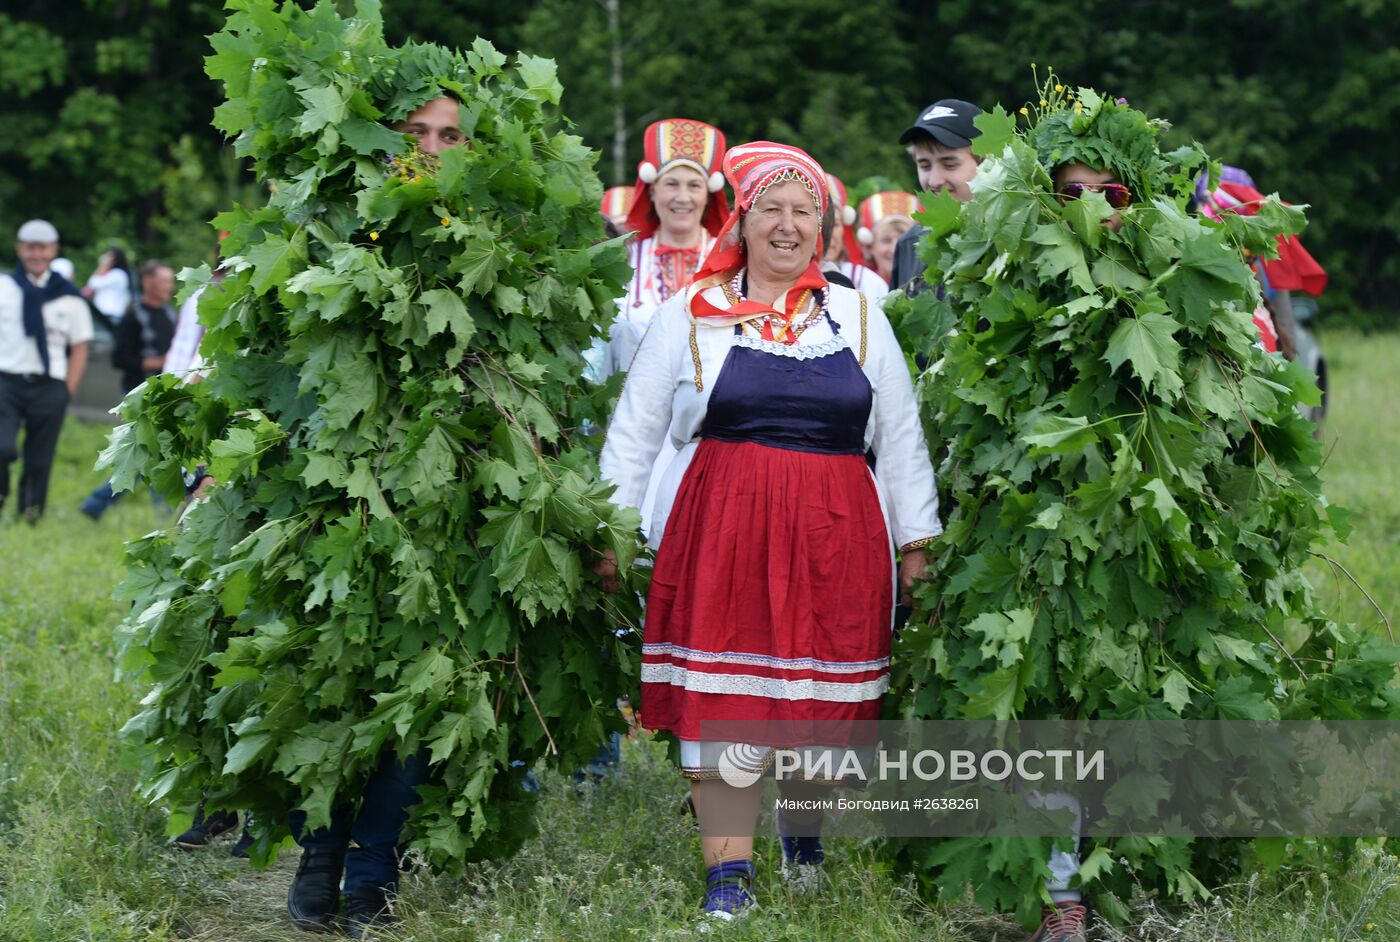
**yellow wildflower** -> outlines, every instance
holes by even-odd
[[[443,216],[440,221],[443,226],[449,226],[451,221],[449,217]]]
[[[1082,102],[1076,101],[1074,104],[1074,110],[1076,114],[1082,114],[1083,109]]]
[[[1024,116],[1029,114],[1027,107],[1024,106],[1019,109],[1019,113]]]
[[[1060,93],[1064,91],[1064,86],[1061,84],[1056,84],[1054,88],[1056,93]]]
[[[369,235],[370,235],[371,240],[377,241],[379,237],[379,231],[371,231]]]
[[[1048,105],[1048,101],[1045,99],[1041,99],[1039,103],[1041,107],[1044,107]]]

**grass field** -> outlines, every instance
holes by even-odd
[[[192,854],[166,849],[165,808],[149,807],[133,793],[136,775],[125,763],[115,736],[143,693],[114,680],[111,633],[122,611],[107,595],[120,577],[120,543],[165,522],[143,497],[130,495],[97,525],[76,511],[80,498],[101,480],[90,468],[105,430],[71,422],[64,434],[47,517],[36,529],[6,519],[0,526],[0,942],[63,940],[287,940],[307,937],[289,927],[282,907],[296,852],[287,850],[270,870],[257,871],[227,856],[227,842]],[[475,868],[465,881],[438,880],[416,871],[404,883],[402,940],[555,940],[674,939],[695,937],[695,909],[702,891],[697,836],[677,810],[683,789],[657,742],[630,743],[619,776],[583,794],[547,775],[540,810],[543,833],[511,861]],[[1400,613],[1400,408],[1400,336],[1329,335],[1322,338],[1333,366],[1333,412],[1325,430],[1329,498],[1357,513],[1350,544],[1327,551],[1369,590],[1383,611]],[[1139,926],[1101,938],[1189,942],[1343,942],[1400,940],[1400,900],[1394,859],[1381,853],[1338,880],[1302,873],[1220,889],[1220,900],[1194,911],[1159,912],[1144,902]],[[867,847],[836,846],[829,867],[842,878],[830,892],[814,898],[792,899],[774,879],[777,849],[768,839],[760,842],[760,912],[721,935],[744,940],[1019,940],[1025,934],[1012,924],[964,907],[931,907],[880,865]],[[1384,633],[1378,612],[1344,579],[1319,562],[1313,576],[1336,615]]]

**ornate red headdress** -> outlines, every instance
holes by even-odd
[[[718,170],[725,156],[725,136],[717,128],[697,120],[674,118],[656,122],[649,126],[643,136],[644,158],[638,167],[638,179],[634,189],[634,201],[628,215],[627,224],[642,239],[650,237],[660,225],[651,200],[651,185],[670,169],[681,166],[692,168],[705,177],[710,194],[702,221],[703,226],[713,235],[717,235],[729,211],[728,205],[723,193],[724,177]]]
[[[813,259],[794,284],[771,308],[748,299],[722,308],[701,295],[703,291],[731,279],[745,264],[736,224],[770,185],[791,180],[803,183],[815,202],[819,219],[829,200],[829,188],[825,173],[817,162],[804,151],[787,145],[759,140],[730,149],[724,160],[724,172],[735,192],[736,205],[719,234],[719,241],[704,262],[686,293],[689,312],[697,321],[715,326],[730,325],[769,313],[788,320],[794,315],[806,291],[825,288],[827,283],[818,266],[822,251],[820,233]]]
[[[832,174],[826,173],[831,198],[839,208],[843,230],[842,240],[848,261],[858,264],[863,264],[863,255],[854,227],[857,217],[856,208],[848,204],[848,194],[843,182]]]
[[[882,220],[889,216],[900,215],[912,217],[913,213],[920,211],[920,205],[916,197],[912,194],[901,191],[881,191],[870,196],[860,204],[859,211],[860,228],[856,236],[861,244],[868,245],[874,241],[874,230]]]
[[[600,213],[610,219],[616,216],[625,216],[630,210],[633,204],[635,195],[633,186],[616,186],[606,190],[600,204]]]

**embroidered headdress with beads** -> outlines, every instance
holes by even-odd
[[[857,240],[863,245],[870,245],[874,240],[874,231],[881,221],[890,216],[900,216],[911,217],[921,208],[917,199],[913,194],[901,191],[881,191],[870,196],[861,203],[858,212],[860,227],[857,233]]]
[[[647,128],[643,138],[644,158],[638,167],[638,178],[634,190],[634,202],[628,215],[627,226],[642,239],[650,237],[660,225],[651,196],[651,185],[667,172],[677,167],[689,167],[704,176],[710,194],[702,220],[703,225],[713,236],[718,233],[728,213],[728,205],[723,193],[724,177],[719,170],[725,155],[726,143],[723,133],[711,125],[691,119],[672,118],[655,122]]]
[[[789,319],[801,304],[806,292],[825,289],[828,285],[818,266],[823,251],[819,232],[814,257],[792,287],[771,308],[750,300],[720,307],[702,295],[708,288],[725,283],[745,265],[737,224],[766,190],[777,184],[792,181],[802,184],[811,196],[819,219],[829,200],[829,185],[824,170],[810,155],[798,148],[773,142],[759,141],[735,147],[724,158],[724,172],[735,192],[736,205],[719,234],[719,242],[706,259],[686,293],[690,314],[698,322],[720,327],[769,313]]]

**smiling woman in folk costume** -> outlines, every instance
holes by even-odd
[[[826,247],[821,268],[826,273],[838,272],[849,280],[855,289],[862,292],[872,301],[878,301],[889,292],[889,285],[874,269],[863,262],[863,253],[854,228],[857,216],[855,208],[848,204],[847,192],[842,180],[827,172],[826,177],[830,202],[826,216],[830,223],[830,238],[826,237],[826,227],[823,231]]]
[[[728,917],[751,906],[752,842],[761,786],[737,787],[719,778],[718,743],[702,734],[708,720],[835,725],[877,719],[888,676],[895,583],[894,548],[903,548],[898,581],[905,590],[927,569],[925,547],[939,531],[933,473],[903,356],[884,314],[857,290],[829,285],[820,270],[820,220],[828,199],[824,172],[805,152],[783,144],[757,142],[732,149],[724,163],[738,205],[690,288],[659,308],[631,368],[601,456],[601,473],[618,487],[613,500],[628,507],[641,504],[652,459],[671,442],[682,449],[661,482],[651,536],[658,549],[648,602],[642,672],[642,723],[680,738],[683,772],[691,779],[708,873],[706,912]],[[784,872],[809,882],[821,876],[820,812],[791,819],[783,812]],[[773,760],[773,747],[833,741],[786,742],[778,739],[744,747],[755,777]],[[822,793],[830,783],[784,780],[779,787],[789,798]],[[597,571],[610,579],[616,560],[604,559]],[[872,451],[879,457],[873,475],[865,456]]]
[[[878,272],[882,279],[889,283],[892,276],[895,247],[900,237],[913,226],[912,215],[920,209],[917,198],[912,194],[900,191],[881,191],[865,199],[859,206],[857,239],[864,248],[865,261]]]
[[[656,307],[683,291],[714,244],[729,209],[723,192],[724,178],[719,171],[725,152],[725,137],[717,128],[699,121],[675,118],[654,122],[644,133],[644,159],[639,165],[633,202],[626,220],[626,228],[637,234],[630,244],[630,260],[634,273],[626,294],[619,302],[619,315],[613,329],[614,356],[620,369],[626,370]]]

